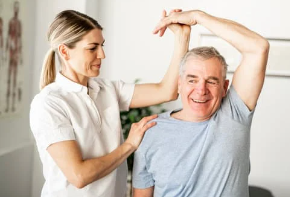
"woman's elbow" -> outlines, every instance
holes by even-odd
[[[75,186],[76,188],[81,189],[85,187],[87,185],[84,180],[79,178],[75,178],[75,179],[68,180],[71,184]]]
[[[173,101],[177,100],[179,95],[177,91],[175,92],[171,92],[173,93],[169,94],[166,100],[166,102]]]
[[[68,181],[77,188],[80,189],[81,189],[88,185],[88,181],[87,183],[85,176],[80,173],[74,173],[72,176],[68,177]]]
[[[167,102],[176,100],[178,97],[177,83],[176,85],[172,84],[171,85],[167,84],[164,82],[160,84],[159,93],[161,97],[162,95],[163,101],[163,102]]]
[[[178,99],[179,94],[177,92],[173,94],[171,98],[171,101],[174,101]]]

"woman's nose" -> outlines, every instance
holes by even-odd
[[[98,48],[97,53],[97,58],[102,59],[106,58],[105,57],[105,53],[102,46]]]

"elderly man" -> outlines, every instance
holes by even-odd
[[[183,197],[189,196],[194,197],[249,197],[248,176],[250,169],[249,153],[250,149],[250,129],[254,111],[264,80],[269,48],[269,44],[267,40],[236,22],[215,17],[201,11],[195,10],[194,11],[178,12],[172,13],[162,19],[154,31],[163,35],[167,26],[172,24],[187,25],[193,25],[200,24],[235,47],[242,55],[242,60],[234,74],[231,86],[228,91],[229,82],[226,78],[227,65],[224,59],[214,47],[204,47],[194,48],[186,54],[181,63],[179,80],[178,84],[183,108],[180,110],[170,111],[162,114],[156,119],[157,125],[146,132],[142,142],[135,154],[133,177],[134,197],[150,197],[154,196]]]

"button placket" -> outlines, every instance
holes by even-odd
[[[96,118],[98,122],[96,128],[98,128],[99,132],[101,132],[102,122],[100,114],[98,109],[95,103],[92,99],[87,93],[86,95],[88,100],[90,104],[90,106],[92,106],[95,112],[95,113],[92,114],[96,115]]]

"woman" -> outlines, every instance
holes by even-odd
[[[66,10],[58,14],[48,30],[48,38],[51,47],[44,61],[40,83],[41,91],[33,100],[31,105],[30,120],[31,128],[35,138],[43,167],[45,182],[42,192],[42,197],[72,196],[124,197],[126,189],[126,177],[127,173],[126,158],[137,149],[146,130],[156,124],[150,120],[155,119],[156,115],[145,117],[139,122],[132,125],[128,138],[123,143],[119,114],[120,110],[127,110],[131,108],[148,106],[176,99],[177,93],[178,63],[188,48],[190,30],[189,26],[175,25],[170,27],[175,34],[175,49],[171,64],[161,83],[136,85],[132,84],[126,84],[122,81],[112,82],[104,79],[96,78],[100,72],[101,62],[105,57],[103,46],[105,41],[102,34],[102,28],[97,21],[86,15],[72,10]],[[57,55],[61,65],[60,73],[55,74],[55,55]],[[165,17],[166,12],[162,12]]]

